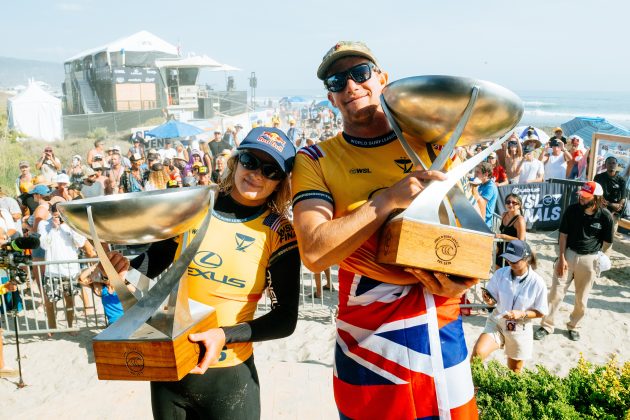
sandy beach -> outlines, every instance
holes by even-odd
[[[131,418],[139,419],[152,418],[148,383],[140,382],[101,381],[97,379],[90,340],[97,330],[83,330],[75,335],[59,333],[50,338],[43,336],[28,336],[20,339],[23,375],[26,388],[16,389],[17,379],[0,379],[0,392],[3,397],[1,418],[22,419],[42,418],[121,419]],[[334,306],[336,297],[327,291],[324,306],[302,307],[296,332],[290,338],[257,344],[255,348],[256,362],[261,382],[262,419],[329,419],[337,417],[332,392],[332,366],[335,335],[330,308]],[[612,254],[613,268],[602,275],[595,285],[588,304],[589,310],[583,324],[581,342],[569,341],[564,325],[571,310],[574,296],[571,288],[561,309],[559,328],[542,342],[535,342],[534,359],[526,363],[526,368],[541,364],[553,372],[563,375],[576,363],[581,352],[588,361],[601,364],[616,354],[620,362],[629,361],[630,332],[630,242],[627,235],[624,240],[615,243]],[[557,252],[556,238],[558,232],[528,233],[528,239],[538,254],[540,263],[538,271],[551,285],[552,264]],[[469,351],[479,335],[485,323],[485,314],[463,317]],[[8,336],[5,340],[5,358],[10,365],[17,366],[15,340]],[[497,351],[490,357],[506,363],[503,351]]]

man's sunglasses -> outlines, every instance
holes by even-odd
[[[336,73],[324,79],[324,84],[327,90],[331,92],[340,92],[346,87],[348,78],[350,78],[357,83],[364,83],[372,77],[372,70],[377,68],[373,63],[362,63],[342,72]]]
[[[286,176],[285,172],[277,165],[272,163],[264,163],[258,158],[253,154],[249,152],[241,152],[238,157],[238,161],[245,169],[254,171],[260,168],[263,176],[271,180],[283,180]]]

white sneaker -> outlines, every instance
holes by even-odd
[[[6,366],[2,368],[0,368],[0,378],[4,378],[17,377],[19,374],[17,370],[13,368]]]

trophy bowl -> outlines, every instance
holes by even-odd
[[[514,127],[521,119],[523,112],[522,100],[514,92],[491,82],[461,77],[437,75],[428,75],[404,78],[388,84],[382,91],[383,97],[392,115],[404,133],[428,143],[446,144],[468,104],[474,86],[480,87],[479,96],[475,103],[470,117],[457,145],[462,146],[474,144],[501,136]]]
[[[218,191],[218,185],[203,186],[121,194],[77,200],[58,204],[61,215],[70,227],[92,240],[86,208],[91,207],[96,230],[100,240],[112,244],[125,245],[144,244],[163,240],[177,236],[197,226],[206,214],[213,197]]]

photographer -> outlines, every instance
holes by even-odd
[[[53,181],[53,179],[56,175],[62,168],[61,162],[54,154],[52,146],[46,146],[40,158],[36,163],[36,167],[40,172],[46,181],[46,184],[51,184]]]
[[[0,378],[18,377],[18,372],[17,370],[6,365],[4,361],[3,346],[3,332],[1,321],[2,317],[0,317]],[[5,284],[0,284],[0,299],[2,299],[2,305],[4,305],[6,301],[4,299],[5,294],[17,291],[17,285],[12,282],[8,282]]]
[[[90,242],[64,224],[55,205],[52,206],[52,217],[47,221],[40,223],[38,230],[40,237],[41,248],[45,250],[45,261],[53,261],[74,260],[78,259],[78,248],[83,248],[89,257],[97,256]],[[74,308],[73,295],[78,293],[77,278],[80,272],[80,267],[78,263],[68,263],[64,264],[53,264],[48,266],[43,280],[44,298],[49,328],[56,329],[55,303],[63,297],[65,304],[68,327],[72,326],[74,315]],[[84,305],[88,306],[87,294],[83,294]]]
[[[521,371],[524,360],[532,358],[533,341],[531,319],[543,317],[548,311],[546,295],[546,285],[541,276],[534,271],[536,267],[536,257],[526,242],[519,240],[513,240],[506,245],[505,253],[501,255],[508,263],[510,267],[504,267],[496,271],[483,291],[483,299],[489,305],[496,305],[495,309],[487,319],[486,325],[474,347],[472,357],[478,356],[483,360],[499,348],[505,348],[509,368],[517,373]]]

